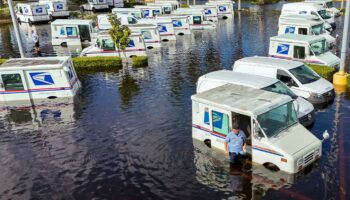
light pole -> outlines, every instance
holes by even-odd
[[[18,23],[16,17],[16,15],[14,9],[12,0],[8,0],[8,4],[12,20],[13,25],[14,27],[16,38],[18,45],[21,58],[22,58],[26,57],[24,56],[24,52],[23,50],[21,37],[19,31]]]
[[[342,44],[341,51],[341,58],[339,72],[338,72],[333,75],[333,84],[336,85],[343,86],[347,85],[347,79],[348,75],[345,71],[345,61],[347,48],[348,38],[349,25],[350,9],[350,0],[347,0],[346,3],[345,16],[343,32]]]

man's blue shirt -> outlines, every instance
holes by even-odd
[[[228,148],[229,152],[238,153],[243,154],[243,146],[246,139],[246,137],[243,131],[240,130],[238,134],[233,133],[232,131],[228,133],[228,134],[225,139],[225,142],[228,143]]]

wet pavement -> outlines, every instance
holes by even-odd
[[[236,15],[232,20],[221,21],[217,30],[197,31],[190,35],[178,37],[176,42],[165,43],[161,50],[154,49],[149,51],[149,66],[144,68],[125,67],[117,72],[107,72],[81,75],[82,89],[74,104],[64,104],[41,106],[19,110],[1,111],[0,119],[0,199],[238,199],[349,199],[350,177],[346,172],[350,169],[350,129],[347,125],[350,117],[350,93],[337,94],[335,101],[326,108],[316,112],[316,122],[310,131],[320,139],[325,129],[329,131],[331,138],[323,144],[323,155],[317,164],[297,175],[290,175],[280,172],[271,172],[260,166],[253,166],[251,172],[229,167],[220,152],[210,151],[203,144],[193,140],[191,134],[191,103],[190,96],[195,92],[197,77],[209,72],[222,69],[230,69],[235,60],[243,57],[257,55],[267,55],[269,38],[277,33],[278,19],[280,4],[267,6],[249,6],[248,10]],[[50,25],[38,25],[30,28],[36,29],[41,39],[42,56],[66,54],[77,55],[79,51],[53,48],[50,44]],[[17,57],[18,53],[11,26],[0,25],[0,57]],[[36,56],[32,49],[34,45],[27,33],[24,46],[28,56]],[[337,34],[341,35],[342,16],[338,20]],[[21,24],[21,30],[28,30],[27,24]]]

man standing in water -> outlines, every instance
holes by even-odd
[[[39,54],[40,50],[39,38],[37,34],[33,29],[32,32],[32,40],[35,44],[34,49],[37,54],[38,52]]]
[[[231,132],[228,133],[225,140],[225,153],[228,154],[229,154],[230,162],[231,164],[235,164],[239,163],[243,156],[243,153],[246,152],[246,138],[245,133],[241,130],[240,130],[238,125],[237,123],[233,123]]]

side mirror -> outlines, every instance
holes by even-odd
[[[66,66],[64,66],[63,69],[65,72],[69,72],[69,68]]]
[[[329,137],[330,137],[328,132],[326,129],[323,134],[323,140],[322,141],[329,139]]]

